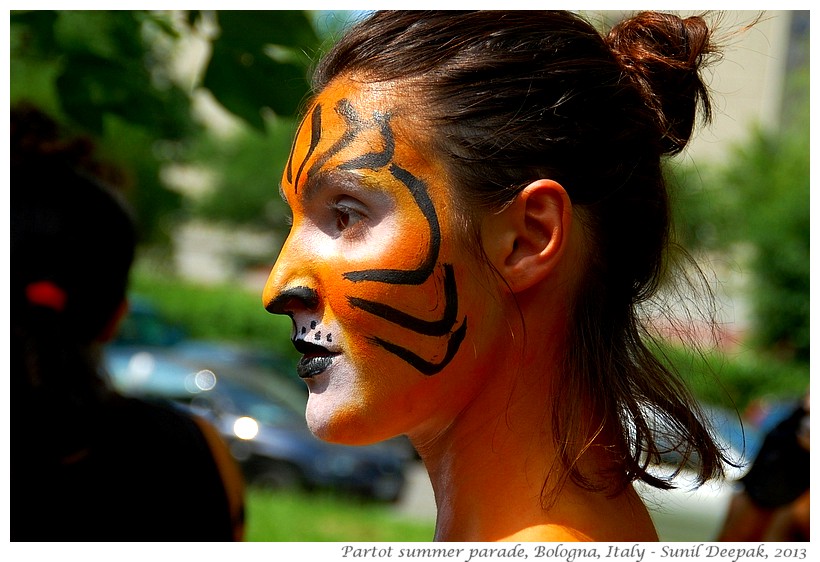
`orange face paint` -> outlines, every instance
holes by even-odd
[[[467,256],[456,235],[448,207],[450,196],[442,168],[415,148],[421,140],[407,138],[414,126],[396,105],[390,87],[362,84],[343,79],[332,82],[316,99],[297,132],[292,152],[283,174],[281,191],[293,214],[293,227],[266,284],[264,298],[269,310],[290,315],[294,323],[293,343],[304,356],[296,369],[309,386],[308,421],[314,431],[327,438],[348,442],[381,438],[408,431],[407,423],[416,424],[435,416],[426,402],[439,391],[457,392],[455,380],[475,353],[464,354],[466,344],[474,348],[477,320],[490,318],[478,303],[488,299],[468,283],[476,259]]]

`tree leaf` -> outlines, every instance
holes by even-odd
[[[228,44],[234,49],[253,53],[261,51],[264,46],[272,44],[311,50],[319,46],[319,39],[305,11],[262,11],[244,10],[240,11],[222,10],[217,13],[221,33],[218,41]]]
[[[275,61],[262,51],[250,52],[233,48],[224,42],[214,43],[212,56],[203,81],[204,85],[224,107],[259,130],[264,130],[264,122],[261,110],[266,107],[283,116],[296,114],[300,103],[309,89],[305,68],[297,64]]]
[[[112,60],[91,54],[72,54],[65,57],[62,73],[57,77],[56,86],[62,107],[66,114],[78,123],[98,134],[102,134],[105,113],[112,113],[131,123],[149,130],[158,138],[177,138],[186,131],[188,103],[187,97],[176,88],[171,87],[163,91],[152,86],[149,74],[139,59]]]

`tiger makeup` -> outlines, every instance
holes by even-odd
[[[424,155],[421,140],[411,138],[410,130],[418,129],[397,106],[391,88],[336,79],[316,99],[296,133],[292,151],[283,174],[280,189],[292,212],[292,228],[266,284],[263,298],[268,311],[290,315],[294,323],[293,344],[303,355],[296,368],[310,389],[307,416],[310,427],[323,438],[347,442],[379,439],[408,431],[408,427],[436,417],[435,409],[446,393],[454,406],[474,383],[459,384],[467,361],[475,361],[477,341],[475,326],[491,318],[479,303],[488,301],[481,291],[468,288],[472,266],[455,228],[445,174],[434,158]]]

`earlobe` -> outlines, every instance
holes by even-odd
[[[531,183],[520,192],[508,207],[488,219],[487,229],[483,229],[485,249],[494,266],[503,277],[512,291],[517,293],[528,289],[547,278],[559,263],[568,239],[572,218],[571,202],[564,188],[553,180],[542,179]]]

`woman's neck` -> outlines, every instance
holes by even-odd
[[[582,489],[567,479],[548,509],[543,508],[544,486],[548,474],[552,475],[549,484],[563,472],[557,461],[552,435],[549,393],[550,381],[560,373],[550,371],[560,364],[547,344],[525,355],[521,365],[530,365],[530,369],[498,367],[497,373],[474,399],[450,424],[433,435],[411,437],[423,460],[430,476],[437,504],[436,541],[488,541],[511,540],[553,541],[588,540],[656,540],[654,529],[645,507],[631,487],[615,497]],[[592,446],[581,460],[581,467],[592,467],[597,471],[606,466],[602,447]]]

